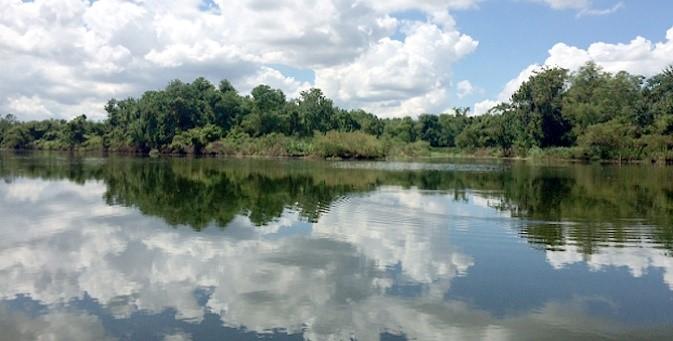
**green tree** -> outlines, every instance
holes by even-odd
[[[384,130],[384,125],[383,121],[376,116],[361,109],[357,110],[352,110],[349,114],[357,123],[360,128],[359,129],[368,134],[373,135],[378,137],[382,135]]]
[[[562,104],[568,79],[568,70],[560,68],[545,68],[534,73],[513,95],[511,101],[516,114],[519,125],[519,135],[518,142],[522,147],[527,148],[534,146],[542,147],[559,146],[566,146],[571,144],[572,140],[569,134],[571,126],[562,114]]]
[[[456,146],[456,138],[465,128],[471,121],[468,115],[469,108],[462,109],[460,108],[454,108],[454,114],[441,114],[439,117],[439,123],[441,127],[440,145],[443,146],[452,147]]]
[[[563,100],[563,114],[573,126],[576,135],[580,135],[588,126],[606,122],[615,118],[643,127],[651,124],[651,119],[647,117],[646,112],[642,105],[642,95],[641,91],[643,79],[641,76],[633,76],[625,72],[620,72],[614,75],[603,71],[596,63],[589,62],[570,77],[570,86]]]
[[[16,117],[12,114],[8,114],[3,117],[0,117],[0,147],[3,143],[3,141],[7,133],[11,127],[17,123]]]
[[[410,117],[405,117],[403,118],[396,118],[384,120],[384,135],[390,138],[396,139],[408,143],[415,142],[417,139],[417,134],[418,132],[414,120]]]
[[[334,129],[335,125],[334,118],[336,110],[331,99],[326,98],[320,89],[314,88],[301,92],[298,102],[298,113],[304,130],[300,134],[305,136],[310,135],[315,131],[324,132]]]
[[[441,145],[442,129],[439,121],[439,117],[436,115],[421,114],[418,119],[418,126],[419,136],[421,140],[426,141],[433,147],[437,147]]]
[[[496,145],[500,148],[503,156],[511,156],[513,152],[512,148],[513,148],[516,138],[516,117],[513,111],[511,111],[509,105],[505,104],[501,104],[489,110],[489,113],[495,115],[494,118],[495,127],[494,132],[494,137]]]
[[[284,93],[279,89],[273,89],[267,85],[259,85],[252,90],[251,94],[253,98],[253,102],[256,110],[263,113],[277,112],[281,110],[285,104],[286,100]]]
[[[86,115],[81,115],[69,121],[65,126],[63,139],[65,143],[71,147],[82,144],[86,140],[87,126],[87,119]]]
[[[15,124],[8,128],[6,132],[3,134],[2,145],[4,148],[17,149],[23,149],[28,148],[33,139],[27,126],[22,124]]]
[[[655,124],[655,129],[657,133],[662,134],[669,135],[673,134],[673,66],[669,66],[659,74],[647,80],[643,95],[645,98],[647,110],[651,115],[651,119]]]

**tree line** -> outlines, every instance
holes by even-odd
[[[624,72],[608,73],[592,62],[573,72],[555,67],[546,67],[534,73],[512,96],[509,102],[498,105],[482,116],[470,116],[468,108],[455,108],[453,113],[420,115],[416,118],[382,118],[362,110],[346,110],[338,107],[318,89],[304,90],[297,99],[288,99],[281,90],[264,85],[255,86],[250,95],[242,95],[225,79],[216,86],[201,76],[189,84],[178,80],[170,82],[164,90],[148,91],[138,98],[112,99],[104,106],[108,117],[103,121],[90,121],[83,115],[70,120],[19,121],[11,114],[0,119],[0,147],[8,149],[79,150],[103,150],[113,152],[223,154],[243,155],[349,157],[372,158],[402,156],[426,156],[440,150],[482,150],[495,156],[543,156],[584,159],[673,160],[673,66],[648,79]]]

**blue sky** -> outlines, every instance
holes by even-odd
[[[105,119],[104,104],[108,99],[142,95],[143,91],[161,88],[174,78],[189,82],[201,75],[215,83],[226,78],[244,95],[259,83],[283,90],[291,99],[310,87],[319,87],[342,108],[363,108],[384,117],[446,112],[457,106],[469,106],[478,115],[499,102],[507,101],[512,92],[541,65],[554,65],[574,70],[591,60],[610,72],[625,71],[650,76],[673,63],[673,1],[595,0],[312,0],[125,0],[0,0],[0,61],[7,70],[0,75],[0,114],[13,113],[21,119],[70,118],[83,113],[95,119]]]
[[[536,3],[521,1],[481,1],[478,9],[453,12],[459,30],[479,40],[479,46],[474,53],[454,65],[454,79],[469,79],[474,85],[483,89],[487,97],[495,97],[505,83],[513,78],[523,69],[532,63],[541,63],[547,58],[549,49],[556,43],[561,42],[582,48],[596,42],[617,43],[627,43],[637,36],[642,36],[652,41],[657,42],[664,40],[666,31],[673,26],[673,1],[657,0],[623,1],[624,7],[611,14],[599,16],[578,16],[575,10],[554,10]],[[456,104],[468,106],[476,99],[484,96],[477,94],[461,99],[455,98]],[[594,3],[596,7],[603,8],[611,7],[619,2],[606,0]]]

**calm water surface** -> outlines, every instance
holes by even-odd
[[[312,340],[583,339],[673,339],[673,168],[641,166],[534,165],[522,163],[372,163],[198,159],[73,158],[50,155],[0,155],[0,340],[52,338],[59,340],[167,340],[250,339]]]

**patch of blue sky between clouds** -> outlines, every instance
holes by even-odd
[[[265,65],[276,70],[280,72],[287,77],[291,77],[301,82],[308,82],[311,84],[315,84],[315,74],[314,70],[306,68],[297,68],[289,66],[282,64],[269,64]]]
[[[219,13],[220,9],[218,5],[212,0],[201,0],[200,4],[199,5],[199,9],[202,11],[208,11],[212,12]]]

